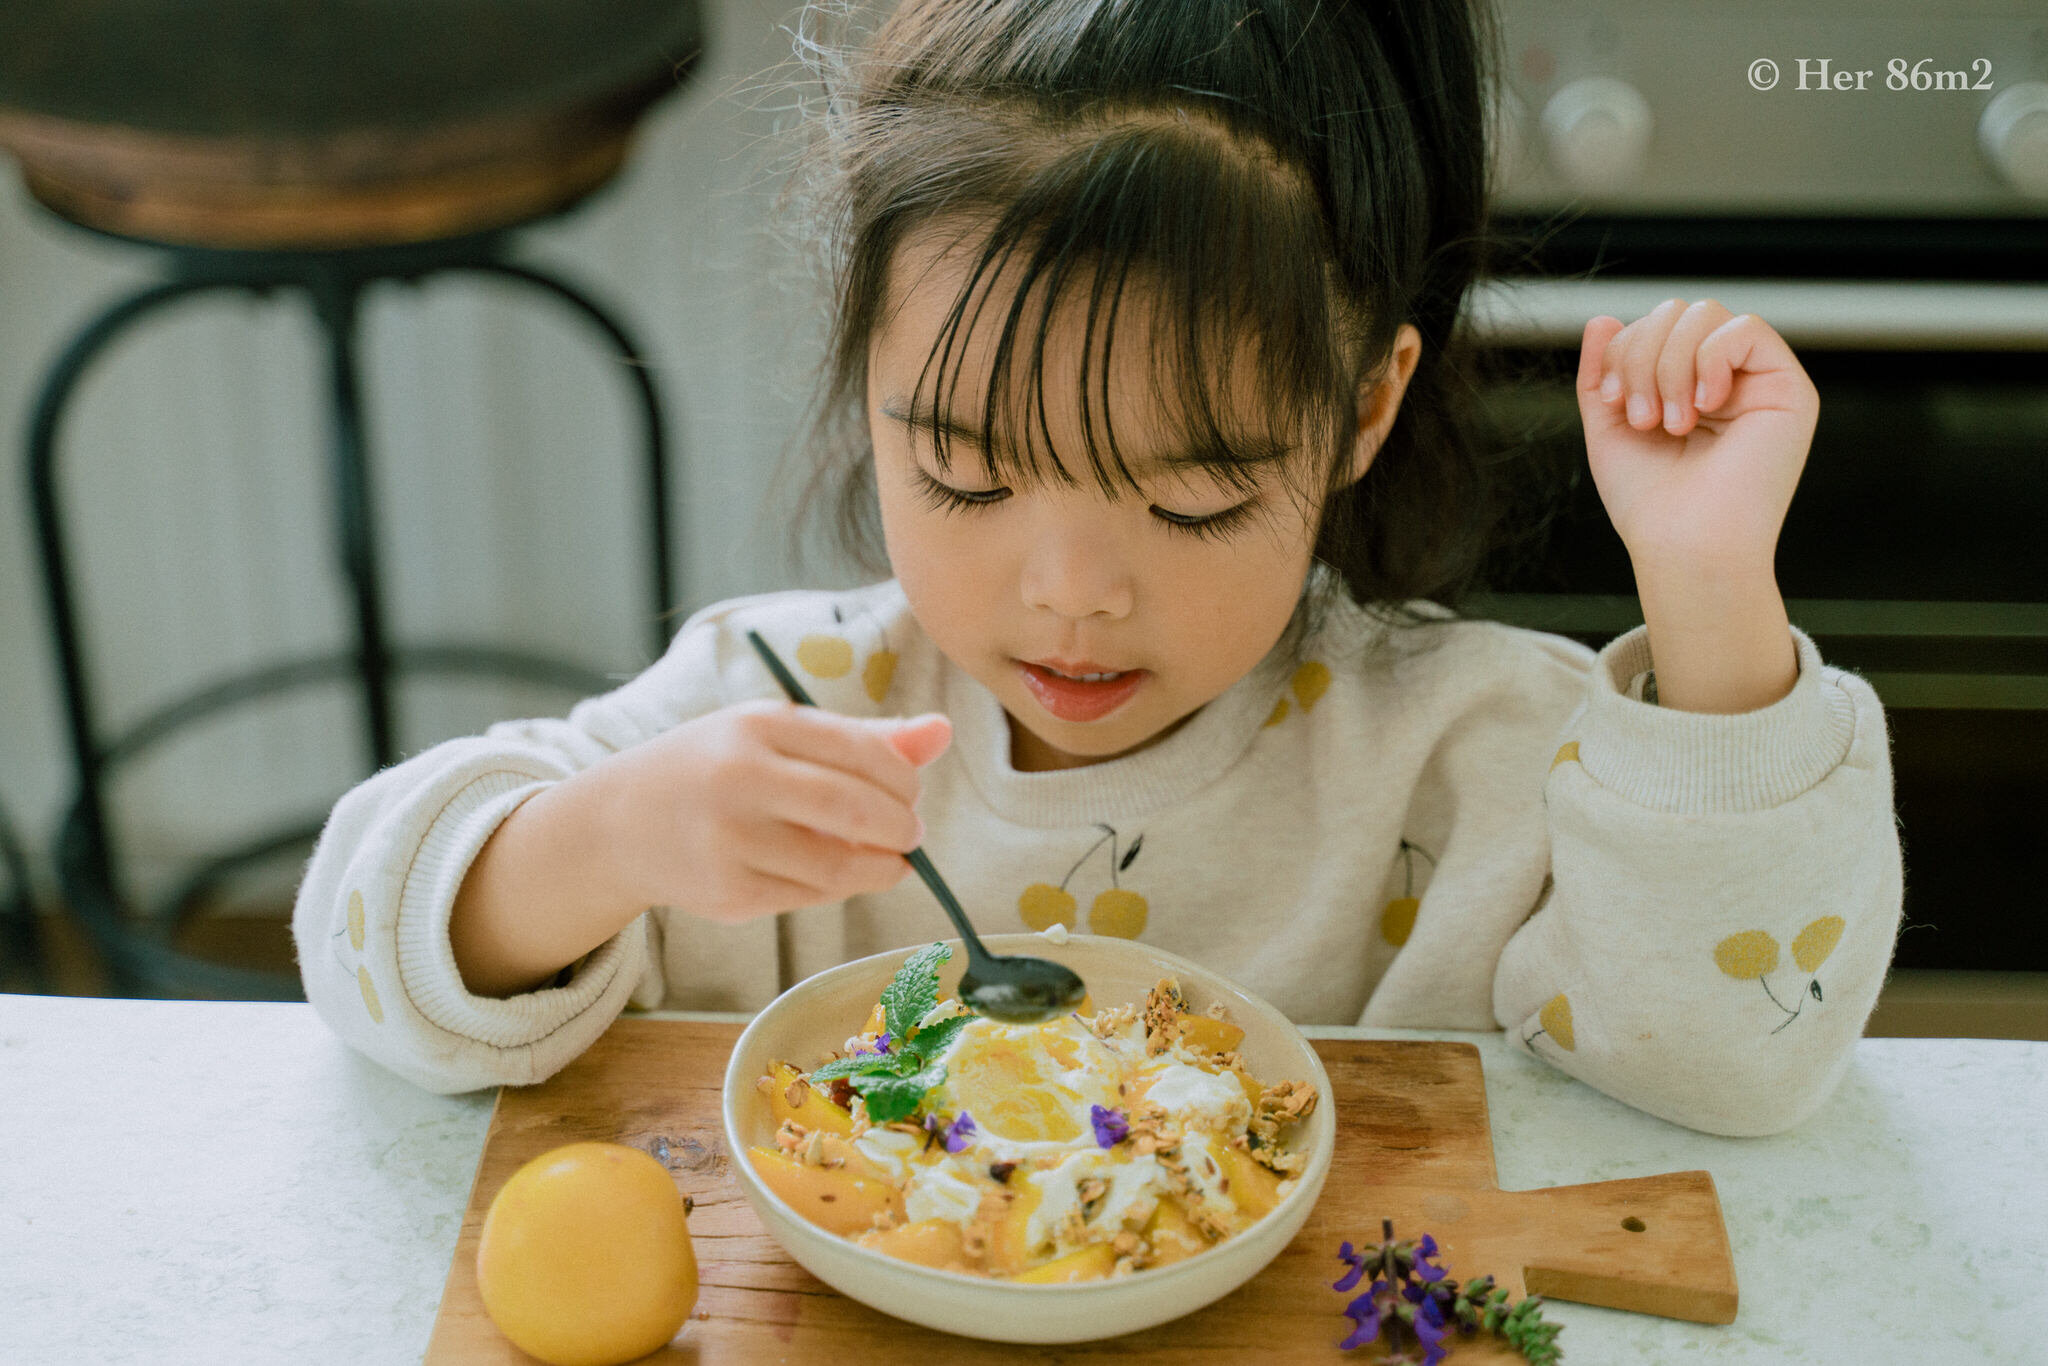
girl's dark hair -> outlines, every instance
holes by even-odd
[[[1315,574],[1285,641],[1298,647],[1338,592],[1399,624],[1432,619],[1406,605],[1421,598],[1455,608],[1479,580],[1513,494],[1506,453],[1485,451],[1469,425],[1481,390],[1460,314],[1470,287],[1511,246],[1489,227],[1489,120],[1497,104],[1498,32],[1485,0],[905,0],[866,42],[824,36],[839,8],[810,4],[797,37],[800,54],[824,83],[823,116],[797,183],[832,282],[831,330],[806,440],[821,459],[803,496],[803,513],[828,495],[838,544],[862,569],[885,573],[865,411],[868,353],[897,251],[919,231],[953,224],[975,263],[924,371],[944,394],[964,336],[986,311],[1001,330],[981,422],[991,478],[1004,462],[1039,473],[1035,435],[1001,424],[1035,411],[1055,478],[1078,482],[1051,452],[1043,411],[1043,345],[1053,305],[1084,288],[1089,309],[1082,379],[1087,455],[1106,494],[1132,479],[1112,431],[1103,450],[1088,412],[1098,394],[1107,427],[1107,355],[1096,373],[1126,283],[1136,279],[1156,306],[1154,346],[1185,451],[1203,452],[1221,478],[1242,488],[1245,465],[1306,434],[1323,514],[1314,555],[1336,572]],[[1362,388],[1384,370],[1403,321],[1416,325],[1423,349],[1393,425],[1364,479],[1344,484]],[[1247,433],[1215,408],[1229,366],[1248,360],[1274,429]],[[1017,280],[1012,306],[984,310],[971,302],[999,273]],[[1008,390],[1022,339],[1026,388]]]

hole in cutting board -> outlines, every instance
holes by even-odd
[[[1633,1216],[1627,1216],[1622,1222],[1622,1227],[1626,1230],[1633,1232],[1645,1232],[1646,1226],[1640,1218]]]

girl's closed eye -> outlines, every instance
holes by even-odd
[[[1255,496],[1212,514],[1182,514],[1154,505],[1149,508],[1161,525],[1180,533],[1223,539],[1243,525],[1255,511],[1259,498]],[[959,489],[937,480],[920,465],[912,463],[912,479],[926,506],[934,510],[946,512],[986,508],[1010,498],[1012,490],[1001,486],[983,490]]]

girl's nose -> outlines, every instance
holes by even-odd
[[[1020,579],[1021,594],[1026,608],[1049,610],[1062,617],[1076,620],[1100,614],[1119,620],[1130,613],[1134,599],[1133,583],[1110,536],[1102,528],[1092,531],[1064,518],[1038,529],[1025,549]]]

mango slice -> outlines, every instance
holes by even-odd
[[[863,1177],[841,1169],[807,1165],[779,1153],[759,1148],[748,1148],[748,1158],[764,1183],[802,1216],[829,1232],[845,1236],[870,1230],[876,1216],[888,1211],[902,1218],[901,1202],[896,1190],[886,1182]]]
[[[1042,1198],[1040,1188],[1027,1182],[1012,1188],[1013,1196],[1002,1216],[995,1224],[987,1243],[986,1265],[992,1275],[1016,1276],[1030,1265],[1033,1248],[1028,1247],[1026,1225]]]
[[[938,1269],[967,1270],[968,1264],[964,1252],[961,1226],[950,1221],[937,1218],[899,1225],[891,1229],[870,1231],[855,1240],[861,1245],[906,1261]]]
[[[1171,1195],[1159,1200],[1152,1215],[1141,1231],[1152,1250],[1152,1266],[1168,1265],[1206,1250],[1211,1244],[1189,1218],[1180,1201]]]
[[[1015,1282],[1045,1284],[1097,1279],[1109,1276],[1117,1258],[1108,1244],[1096,1243],[1084,1247],[1012,1276]]]
[[[790,1105],[788,1094],[792,1083],[800,1078],[800,1072],[792,1065],[781,1063],[770,1069],[767,1091],[771,1113],[778,1126],[785,1120],[794,1120],[806,1128],[849,1137],[852,1131],[852,1119],[849,1111],[831,1101],[825,1093],[805,1083],[801,1102]]]
[[[1207,1016],[1182,1015],[1178,1028],[1180,1040],[1195,1050],[1213,1053],[1224,1053],[1235,1049],[1245,1037],[1243,1027]]]
[[[1246,1219],[1256,1219],[1268,1213],[1279,1201],[1278,1187],[1280,1178],[1267,1168],[1259,1164],[1249,1153],[1233,1146],[1226,1146],[1216,1150],[1225,1180],[1229,1181],[1228,1195]]]

